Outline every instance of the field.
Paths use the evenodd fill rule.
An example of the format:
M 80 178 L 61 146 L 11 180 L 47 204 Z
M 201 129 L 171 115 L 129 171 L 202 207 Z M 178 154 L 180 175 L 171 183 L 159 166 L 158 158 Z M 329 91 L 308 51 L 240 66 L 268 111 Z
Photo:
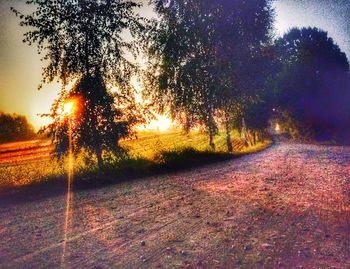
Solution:
M 53 148 L 49 140 L 35 140 L 29 141 L 4 144 L 0 145 L 0 186 L 21 186 L 65 176 L 67 169 L 67 161 L 59 162 L 49 156 Z M 209 151 L 207 134 L 203 133 L 193 132 L 187 135 L 177 132 L 167 133 L 143 132 L 138 134 L 137 138 L 121 142 L 121 145 L 127 150 L 130 157 L 127 162 L 123 162 L 124 168 L 132 163 L 135 169 L 135 159 L 139 161 L 136 166 L 141 164 L 140 159 L 144 163 L 157 161 L 161 153 L 175 151 L 180 151 L 186 148 L 192 148 L 201 152 Z M 75 161 L 75 174 L 84 174 L 92 171 L 97 168 L 88 164 L 83 156 L 79 156 Z M 257 144 L 256 148 L 246 148 L 242 146 L 237 133 L 231 133 L 235 140 L 235 154 L 242 154 L 254 151 L 266 145 L 263 143 Z M 222 133 L 215 137 L 216 153 L 224 153 L 226 149 L 226 144 L 225 135 Z

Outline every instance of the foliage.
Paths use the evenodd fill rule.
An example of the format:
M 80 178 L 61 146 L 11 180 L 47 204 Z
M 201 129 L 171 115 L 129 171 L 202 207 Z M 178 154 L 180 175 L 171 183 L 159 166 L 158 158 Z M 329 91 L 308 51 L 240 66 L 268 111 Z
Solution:
M 217 120 L 220 110 L 225 110 L 226 127 L 230 128 L 230 116 L 243 102 L 247 106 L 251 99 L 261 99 L 258 92 L 266 89 L 267 72 L 269 63 L 265 52 L 271 39 L 272 19 L 272 12 L 269 1 L 204 1 L 200 0 L 192 1 L 169 1 L 165 5 L 164 1 L 154 0 L 155 8 L 161 19 L 154 23 L 149 36 L 150 75 L 148 76 L 149 90 L 161 106 L 169 106 L 172 116 L 182 122 L 188 130 L 194 123 L 205 125 L 209 133 L 209 144 L 214 147 L 213 137 L 217 132 Z M 228 146 L 232 142 L 228 138 Z M 231 133 L 228 128 L 227 134 Z
M 349 113 L 348 103 L 350 99 L 350 92 L 347 84 L 348 78 L 349 64 L 346 56 L 328 35 L 326 32 L 316 28 L 308 28 L 296 29 L 291 30 L 281 38 L 276 41 L 276 46 L 282 65 L 281 71 L 279 77 L 279 86 L 281 91 L 279 95 L 279 104 L 281 112 L 287 113 L 296 121 L 296 125 L 300 126 L 300 133 L 312 131 L 316 135 L 321 135 L 325 138 L 331 138 L 331 136 L 347 125 Z
M 26 117 L 21 115 L 13 114 L 8 114 L 0 112 L 0 143 L 1 143 L 24 140 L 28 139 L 32 139 L 36 136 L 33 126 L 28 122 Z
M 105 148 L 117 148 L 118 139 L 130 135 L 131 127 L 139 116 L 131 107 L 135 107 L 134 90 L 130 83 L 131 77 L 138 72 L 137 66 L 127 59 L 126 50 L 136 57 L 137 51 L 134 41 L 127 42 L 122 36 L 129 32 L 132 38 L 136 38 L 144 31 L 143 20 L 136 14 L 135 9 L 142 6 L 134 1 L 120 0 L 110 0 L 50 1 L 32 0 L 26 2 L 30 5 L 34 5 L 35 10 L 32 14 L 24 15 L 13 8 L 14 13 L 20 16 L 22 26 L 30 27 L 30 31 L 25 34 L 24 42 L 30 44 L 37 44 L 39 54 L 45 53 L 43 59 L 49 63 L 43 70 L 43 83 L 50 82 L 57 78 L 65 85 L 71 81 L 76 81 L 76 86 L 69 92 L 63 87 L 60 98 L 53 104 L 50 116 L 54 122 L 46 128 L 55 142 L 58 155 L 67 152 L 68 136 L 68 124 L 57 124 L 61 119 L 62 107 L 67 98 L 78 98 L 81 111 L 78 111 L 80 118 L 75 115 L 73 141 L 76 150 L 83 148 L 93 151 L 96 155 L 100 166 L 102 166 L 102 153 Z M 111 93 L 112 87 L 115 93 Z
M 272 76 L 273 64 L 271 57 L 271 46 L 273 15 L 273 11 L 271 7 L 271 1 L 232 1 L 222 0 L 212 3 L 212 9 L 217 10 L 215 28 L 215 41 L 217 64 L 216 70 L 218 79 L 218 99 L 219 109 L 223 110 L 224 119 L 227 136 L 227 147 L 230 152 L 232 150 L 231 145 L 230 129 L 233 127 L 238 128 L 245 119 L 248 128 L 256 131 L 264 130 L 268 125 L 268 120 L 271 109 L 271 97 L 270 88 L 268 83 Z
M 122 150 L 119 146 L 119 140 L 127 137 L 133 133 L 132 127 L 139 122 L 139 115 L 135 113 L 135 104 L 129 103 L 130 106 L 122 108 L 115 108 L 114 96 L 108 92 L 102 79 L 98 77 L 92 78 L 85 78 L 78 82 L 68 94 L 63 98 L 74 103 L 75 109 L 73 114 L 69 116 L 56 116 L 60 107 L 55 107 L 52 117 L 55 120 L 47 127 L 51 131 L 50 136 L 53 137 L 56 148 L 56 153 L 60 155 L 68 151 L 69 143 L 69 128 L 71 128 L 71 132 L 74 143 L 76 154 L 81 149 L 91 152 L 97 150 L 119 154 Z M 93 91 L 87 90 L 92 88 Z
M 220 133 L 215 138 L 215 142 L 217 146 L 215 153 L 211 150 L 206 141 L 207 135 L 196 132 L 192 132 L 185 134 L 177 132 L 178 133 L 140 133 L 138 139 L 121 141 L 120 144 L 129 150 L 129 155 L 122 154 L 115 157 L 105 159 L 105 164 L 102 172 L 107 172 L 115 177 L 123 174 L 127 175 L 143 176 L 147 173 L 153 172 L 158 169 L 167 169 L 176 163 L 181 166 L 203 163 L 202 157 L 210 155 L 213 158 L 205 158 L 206 162 L 218 160 L 222 160 L 220 156 L 227 156 L 225 144 L 225 133 Z M 47 153 L 50 149 L 43 148 L 50 146 L 47 142 L 39 145 L 36 143 L 32 144 L 28 144 L 13 145 L 9 148 L 4 145 L 0 146 L 0 186 L 12 185 L 21 186 L 31 184 L 38 182 L 46 182 L 61 178 L 65 178 L 68 167 L 68 158 L 63 158 L 60 160 L 52 158 L 47 154 L 43 154 L 43 149 Z M 86 178 L 88 175 L 101 172 L 95 162 L 91 162 L 89 155 L 83 151 L 75 156 L 74 161 L 74 174 L 75 178 Z M 31 152 L 32 160 L 21 161 L 21 159 L 14 158 L 11 154 L 7 156 L 4 150 L 11 152 L 24 150 L 26 153 Z M 244 148 L 240 152 L 236 151 L 233 153 L 237 154 L 250 153 L 264 148 L 268 144 L 265 143 L 256 145 L 256 147 Z M 232 132 L 231 135 L 234 139 L 238 137 L 238 132 Z M 171 163 L 166 162 L 172 157 L 179 159 Z M 187 150 L 190 148 L 194 150 Z
M 42 59 L 48 61 L 48 65 L 43 71 L 43 83 L 51 82 L 58 78 L 62 81 L 66 82 L 81 78 L 83 73 L 87 76 L 93 74 L 100 73 L 105 80 L 118 86 L 125 91 L 130 90 L 130 76 L 135 71 L 135 67 L 125 56 L 125 50 L 135 53 L 133 42 L 125 42 L 121 36 L 123 31 L 127 31 L 135 38 L 143 27 L 141 18 L 135 12 L 135 8 L 142 6 L 133 1 L 113 0 L 101 0 L 97 1 L 87 0 L 49 1 L 31 0 L 26 3 L 36 8 L 33 13 L 26 15 L 12 8 L 13 12 L 22 19 L 21 26 L 30 27 L 31 30 L 24 34 L 24 41 L 30 45 L 37 44 L 39 54 L 45 54 Z
M 162 1 L 154 0 L 155 10 L 160 15 L 160 20 L 154 22 L 150 32 L 148 40 L 149 44 L 148 53 L 150 57 L 149 74 L 148 79 L 149 85 L 148 89 L 153 97 L 160 105 L 161 111 L 165 106 L 170 107 L 171 116 L 185 125 L 187 130 L 192 126 L 196 124 L 203 124 L 208 130 L 212 137 L 217 131 L 217 127 L 214 121 L 215 97 L 215 83 L 212 73 L 214 66 L 214 48 L 211 44 L 211 40 L 213 29 L 211 24 L 213 20 L 208 14 L 203 11 L 206 6 L 205 1 L 169 1 L 167 4 Z

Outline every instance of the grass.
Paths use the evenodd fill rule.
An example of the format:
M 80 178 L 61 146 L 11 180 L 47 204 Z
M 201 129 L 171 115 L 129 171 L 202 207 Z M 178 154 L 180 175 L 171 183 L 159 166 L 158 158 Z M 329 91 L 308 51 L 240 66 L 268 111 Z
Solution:
M 208 136 L 206 133 L 192 132 L 188 134 L 183 134 L 178 132 L 166 133 L 150 133 L 146 132 L 140 134 L 136 140 L 127 141 L 123 141 L 121 145 L 127 148 L 131 156 L 135 156 L 144 158 L 148 159 L 152 159 L 160 152 L 169 151 L 187 148 L 191 148 L 195 149 L 199 151 L 210 151 Z M 224 133 L 220 133 L 220 134 L 216 136 L 214 141 L 216 146 L 216 152 L 226 152 L 226 138 Z M 233 131 L 232 136 L 234 137 L 238 137 L 238 133 Z
M 209 148 L 207 134 L 195 132 L 184 134 L 179 132 L 165 133 L 157 133 L 143 132 L 138 135 L 137 139 L 122 141 L 121 146 L 128 150 L 128 155 L 123 158 L 115 159 L 107 163 L 105 168 L 102 172 L 105 179 L 107 177 L 119 179 L 125 179 L 136 177 L 145 176 L 160 172 L 191 168 L 205 163 L 209 163 L 259 151 L 269 145 L 269 141 L 259 143 L 254 147 L 244 148 L 239 152 L 235 152 L 229 155 L 226 151 L 226 140 L 225 135 L 221 133 L 215 137 L 216 150 L 214 151 Z M 11 145 L 6 145 L 0 146 L 0 187 L 18 187 L 57 180 L 66 180 L 67 161 L 59 162 L 46 156 L 30 161 L 25 160 L 13 163 L 9 162 L 1 164 L 1 158 L 7 155 L 1 154 L 3 148 L 12 155 L 15 150 L 29 150 L 33 149 L 33 152 L 38 149 L 38 141 L 31 143 L 27 142 Z M 98 170 L 95 162 L 88 161 L 83 154 L 75 159 L 74 168 L 76 178 L 82 180 L 87 179 L 96 181 L 96 178 L 101 178 L 101 171 Z M 232 132 L 233 138 L 238 137 L 238 133 Z

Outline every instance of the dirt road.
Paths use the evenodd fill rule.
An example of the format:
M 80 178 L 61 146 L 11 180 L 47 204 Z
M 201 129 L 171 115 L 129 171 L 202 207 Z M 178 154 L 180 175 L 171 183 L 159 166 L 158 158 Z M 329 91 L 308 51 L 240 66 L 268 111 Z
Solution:
M 257 154 L 172 175 L 155 177 L 92 190 L 73 193 L 72 202 L 66 223 L 66 196 L 39 199 L 31 203 L 17 203 L 0 207 L 0 268 L 217 268 L 350 268 L 350 148 L 325 146 L 290 144 L 279 144 Z

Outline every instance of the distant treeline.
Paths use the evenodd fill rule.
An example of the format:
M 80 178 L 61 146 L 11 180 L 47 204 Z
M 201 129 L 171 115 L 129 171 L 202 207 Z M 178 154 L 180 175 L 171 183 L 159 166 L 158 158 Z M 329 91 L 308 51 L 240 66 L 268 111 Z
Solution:
M 28 121 L 26 117 L 22 115 L 13 114 L 9 114 L 0 112 L 0 143 L 10 142 L 23 140 L 35 138 L 36 134 L 32 125 Z

